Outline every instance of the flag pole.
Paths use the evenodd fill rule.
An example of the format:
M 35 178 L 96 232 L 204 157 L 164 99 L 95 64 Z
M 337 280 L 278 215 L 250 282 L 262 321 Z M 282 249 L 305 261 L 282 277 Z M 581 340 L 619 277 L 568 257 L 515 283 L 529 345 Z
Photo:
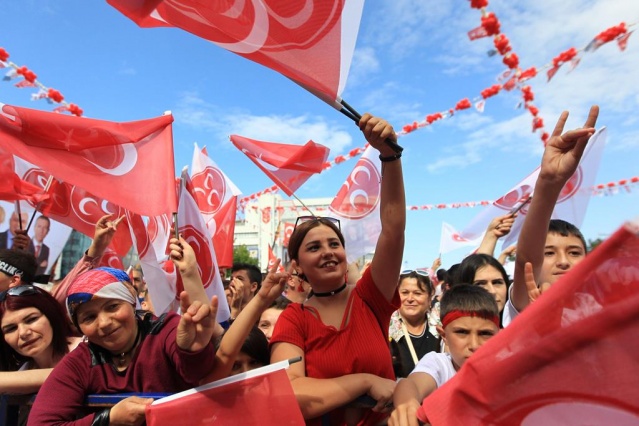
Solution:
M 31 226 L 36 214 L 38 211 L 41 205 L 42 201 L 41 201 L 36 204 L 35 209 L 28 223 L 26 230 L 28 232 Z M 54 175 L 49 175 L 49 177 L 46 184 L 45 185 L 43 193 L 46 194 L 49 190 L 52 184 L 53 176 Z
M 290 194 L 313 216 L 316 216 L 308 206 L 306 206 L 304 202 L 299 198 L 295 195 L 295 193 Z
M 358 113 L 353 107 L 348 104 L 345 100 L 341 99 L 340 104 L 344 107 L 339 110 L 348 117 L 352 119 L 357 125 L 361 118 L 361 114 Z M 385 142 L 395 153 L 399 154 L 403 151 L 403 147 L 396 143 L 393 143 L 388 137 Z M 343 109 L 346 108 L 346 110 Z

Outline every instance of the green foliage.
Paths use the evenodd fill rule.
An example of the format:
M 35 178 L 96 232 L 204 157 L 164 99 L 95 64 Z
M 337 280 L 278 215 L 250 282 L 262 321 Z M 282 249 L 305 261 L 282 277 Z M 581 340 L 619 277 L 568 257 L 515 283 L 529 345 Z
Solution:
M 249 251 L 245 245 L 241 245 L 234 248 L 233 255 L 233 263 L 244 263 L 253 265 L 258 266 L 258 259 L 251 256 Z
M 593 250 L 604 241 L 603 239 L 599 238 L 598 238 L 594 240 L 588 239 L 587 241 L 588 247 L 588 251 L 589 253 Z

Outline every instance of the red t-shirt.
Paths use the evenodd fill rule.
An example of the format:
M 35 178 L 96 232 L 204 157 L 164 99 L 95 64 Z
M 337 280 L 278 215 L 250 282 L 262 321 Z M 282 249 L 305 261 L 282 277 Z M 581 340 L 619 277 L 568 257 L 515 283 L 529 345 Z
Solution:
M 396 291 L 391 304 L 386 300 L 374 283 L 368 268 L 351 293 L 345 313 L 345 319 L 351 307 L 349 323 L 339 329 L 326 325 L 309 310 L 313 309 L 300 304 L 291 304 L 281 314 L 276 324 L 270 343 L 287 342 L 299 347 L 304 351 L 306 376 L 319 379 L 340 377 L 348 374 L 367 373 L 390 379 L 395 379 L 388 342 L 388 327 L 391 315 L 399 306 L 399 296 Z M 368 409 L 365 418 L 358 424 L 373 424 L 385 417 Z M 343 409 L 329 413 L 331 426 L 344 424 Z M 321 425 L 321 417 L 306 423 Z

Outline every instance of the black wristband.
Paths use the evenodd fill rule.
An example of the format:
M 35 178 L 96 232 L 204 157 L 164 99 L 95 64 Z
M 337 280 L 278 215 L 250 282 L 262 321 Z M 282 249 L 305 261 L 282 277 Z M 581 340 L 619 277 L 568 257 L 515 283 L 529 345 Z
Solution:
M 93 420 L 91 424 L 91 426 L 109 426 L 110 424 L 110 412 L 111 408 L 108 408 L 96 413 Z
M 399 153 L 389 156 L 384 157 L 380 155 L 379 157 L 380 161 L 385 162 L 390 162 L 395 161 L 401 158 L 402 154 L 400 151 Z

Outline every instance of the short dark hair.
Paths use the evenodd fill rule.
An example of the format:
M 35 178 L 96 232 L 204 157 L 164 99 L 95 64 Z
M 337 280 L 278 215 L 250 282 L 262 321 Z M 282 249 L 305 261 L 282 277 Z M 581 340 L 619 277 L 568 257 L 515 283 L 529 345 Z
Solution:
M 482 287 L 464 283 L 455 285 L 445 292 L 440 301 L 440 317 L 442 320 L 450 312 L 456 310 L 475 313 L 479 316 L 484 317 L 489 317 L 498 316 L 499 312 L 495 297 Z
M 4 301 L 0 303 L 0 321 L 7 310 L 14 311 L 32 307 L 38 309 L 47 319 L 51 326 L 53 337 L 51 344 L 53 349 L 53 354 L 54 358 L 61 357 L 68 352 L 68 344 L 67 339 L 75 334 L 68 321 L 66 313 L 58 301 L 46 291 L 35 287 L 37 290 L 37 294 L 33 294 L 17 296 L 7 295 Z M 4 336 L 4 332 L 0 328 L 0 371 L 14 371 L 20 368 L 22 364 L 30 359 L 19 354 L 15 351 L 7 344 Z
M 449 280 L 448 273 L 446 269 L 441 268 L 436 271 L 436 275 L 439 282 L 448 282 Z
M 51 222 L 49 217 L 48 217 L 44 215 L 40 215 L 36 220 L 36 223 L 39 220 L 43 220 L 47 221 L 47 222 L 50 228 L 50 226 Z
M 307 233 L 312 229 L 321 225 L 327 226 L 335 232 L 343 247 L 345 247 L 345 239 L 340 229 L 333 221 L 320 217 L 315 218 L 315 219 L 300 223 L 294 230 L 289 239 L 288 252 L 290 259 L 298 261 L 299 251 L 302 243 Z
M 585 252 L 587 253 L 588 247 L 585 239 L 583 235 L 580 230 L 576 226 L 571 223 L 564 220 L 558 219 L 552 219 L 549 223 L 548 233 L 553 233 L 558 234 L 565 237 L 572 236 L 579 238 L 583 246 Z
M 262 276 L 260 269 L 256 266 L 251 264 L 245 263 L 234 263 L 231 272 L 235 272 L 244 270 L 246 271 L 251 282 L 251 283 L 256 282 L 258 291 L 261 286 Z
M 9 249 L 0 249 L 0 260 L 17 268 L 23 272 L 22 281 L 30 283 L 33 279 L 36 273 L 38 267 L 38 263 L 34 255 L 25 251 Z
M 270 357 L 269 344 L 265 334 L 257 327 L 253 325 L 246 339 L 243 343 L 240 351 L 264 366 L 269 365 L 270 363 Z M 221 342 L 220 338 L 215 345 L 218 349 Z
M 288 305 L 292 303 L 290 300 L 283 296 L 278 296 L 271 304 L 267 309 L 271 309 L 284 310 Z

